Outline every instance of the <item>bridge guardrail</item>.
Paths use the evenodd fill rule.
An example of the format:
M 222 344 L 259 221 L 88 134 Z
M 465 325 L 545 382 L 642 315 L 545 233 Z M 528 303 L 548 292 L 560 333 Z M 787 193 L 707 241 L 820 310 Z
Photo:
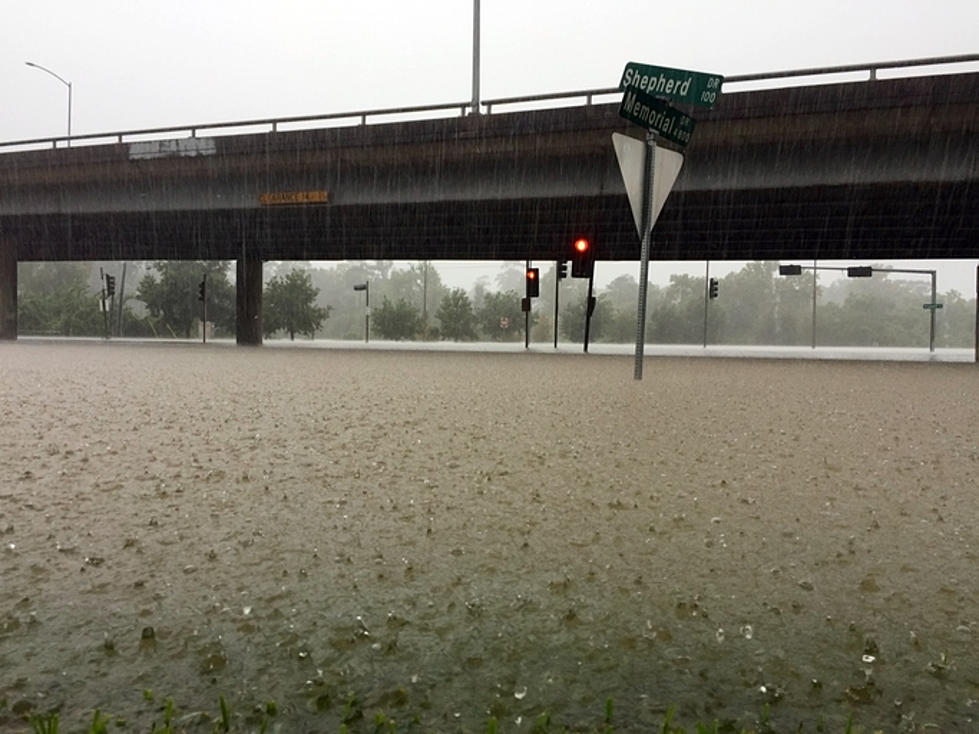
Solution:
M 173 139 L 175 134 L 196 139 L 201 131 L 237 131 L 242 134 L 246 128 L 267 127 L 266 133 L 276 133 L 283 126 L 351 119 L 359 119 L 358 125 L 367 125 L 369 119 L 423 113 L 446 113 L 458 110 L 460 117 L 472 112 L 472 101 L 467 101 L 382 109 L 187 125 L 52 137 L 0 142 L 0 153 L 51 148 L 70 147 L 74 141 L 97 145 L 99 140 L 114 143 L 135 142 L 133 138 L 157 140 Z M 879 72 L 909 70 L 927 66 L 956 66 L 979 63 L 979 54 L 962 55 L 802 69 L 729 76 L 725 78 L 723 86 L 728 93 L 748 90 L 727 87 L 760 82 L 768 84 L 751 88 L 778 88 L 781 82 L 808 77 L 816 78 L 815 84 L 827 83 L 827 77 L 845 75 L 860 75 L 864 78 L 842 80 L 852 82 L 875 81 Z M 548 103 L 565 100 L 583 100 L 586 106 L 595 103 L 595 98 L 620 93 L 617 87 L 500 98 L 479 102 L 487 114 L 493 114 L 493 107 Z M 941 74 L 961 73 L 961 68 L 937 72 Z M 896 73 L 887 78 L 899 78 L 902 74 Z

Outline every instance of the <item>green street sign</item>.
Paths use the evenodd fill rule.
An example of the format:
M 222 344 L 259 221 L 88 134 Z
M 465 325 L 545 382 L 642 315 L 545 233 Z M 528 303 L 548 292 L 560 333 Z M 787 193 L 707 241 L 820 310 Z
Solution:
M 927 303 L 922 305 L 925 310 L 943 309 L 943 303 Z
M 720 75 L 629 62 L 625 66 L 619 87 L 623 91 L 633 91 L 676 102 L 710 109 L 714 106 L 721 91 L 721 87 L 724 77 Z
M 693 119 L 659 99 L 643 93 L 629 90 L 624 93 L 619 112 L 620 116 L 682 146 L 686 146 L 690 140 L 695 124 Z

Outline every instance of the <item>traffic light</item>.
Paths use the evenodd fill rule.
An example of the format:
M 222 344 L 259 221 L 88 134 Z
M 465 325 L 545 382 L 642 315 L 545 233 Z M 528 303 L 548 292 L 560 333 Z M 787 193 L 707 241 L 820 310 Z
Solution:
M 872 277 L 873 272 L 873 268 L 869 266 L 852 266 L 847 268 L 847 277 Z
M 779 275 L 784 276 L 792 276 L 801 275 L 802 273 L 801 265 L 795 264 L 791 264 L 787 265 L 779 265 Z
M 106 285 L 106 297 L 108 298 L 113 296 L 115 292 L 115 277 L 107 274 L 105 277 Z
M 534 298 L 539 296 L 540 289 L 539 274 L 539 268 L 528 268 L 526 271 L 526 298 Z
M 206 298 L 206 276 L 199 284 L 198 289 L 199 293 L 198 298 L 199 301 L 204 302 Z
M 557 263 L 557 279 L 560 280 L 567 278 L 567 262 L 564 260 L 558 260 Z
M 594 261 L 591 249 L 591 244 L 587 238 L 579 237 L 573 244 L 573 250 L 571 274 L 573 278 L 589 278 L 593 275 Z
M 708 294 L 711 299 L 718 297 L 718 291 L 719 281 L 715 278 L 709 278 L 709 285 Z

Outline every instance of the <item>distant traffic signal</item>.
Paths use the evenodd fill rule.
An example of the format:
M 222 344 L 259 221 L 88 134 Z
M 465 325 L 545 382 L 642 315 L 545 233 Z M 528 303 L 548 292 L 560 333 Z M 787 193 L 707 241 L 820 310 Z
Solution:
M 588 278 L 592 277 L 594 268 L 594 261 L 590 241 L 586 238 L 582 237 L 575 240 L 573 244 L 572 263 L 571 274 L 573 278 Z
M 709 283 L 708 294 L 711 299 L 718 297 L 718 291 L 719 281 L 715 278 L 710 278 Z
M 539 268 L 527 268 L 526 273 L 526 298 L 534 298 L 539 296 L 540 289 Z
M 105 277 L 106 291 L 106 297 L 108 298 L 113 296 L 115 292 L 115 277 L 107 274 Z
M 567 262 L 564 260 L 558 260 L 557 263 L 557 280 L 565 279 L 567 276 Z
M 204 302 L 206 298 L 206 275 L 205 278 L 199 283 L 198 290 L 199 293 L 198 298 L 199 301 Z
M 801 265 L 795 264 L 791 264 L 787 265 L 779 265 L 779 275 L 784 276 L 794 276 L 802 274 L 802 270 Z
M 847 268 L 847 277 L 872 277 L 873 272 L 873 268 L 869 266 L 852 266 Z

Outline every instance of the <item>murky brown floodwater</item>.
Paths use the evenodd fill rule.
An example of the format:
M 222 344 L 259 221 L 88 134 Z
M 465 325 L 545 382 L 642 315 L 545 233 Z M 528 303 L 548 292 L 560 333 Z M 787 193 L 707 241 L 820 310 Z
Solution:
M 896 731 L 936 723 L 944 732 L 967 731 L 979 715 L 979 370 L 974 366 L 657 359 L 647 361 L 644 382 L 633 382 L 631 359 L 609 357 L 258 350 L 215 347 L 0 344 L 0 731 L 25 731 L 24 714 L 60 709 L 70 732 L 88 722 L 95 707 L 126 717 L 131 731 L 147 731 L 166 695 L 175 698 L 179 716 L 203 709 L 214 714 L 223 693 L 241 731 L 254 704 L 276 700 L 281 731 L 335 731 L 348 708 L 363 708 L 365 729 L 378 709 L 403 722 L 418 714 L 426 731 L 483 731 L 489 714 L 499 717 L 502 731 L 527 731 L 542 710 L 558 724 L 599 724 L 611 696 L 619 731 L 649 731 L 675 702 L 680 723 L 717 718 L 751 724 L 767 704 L 779 730 L 846 720 Z

